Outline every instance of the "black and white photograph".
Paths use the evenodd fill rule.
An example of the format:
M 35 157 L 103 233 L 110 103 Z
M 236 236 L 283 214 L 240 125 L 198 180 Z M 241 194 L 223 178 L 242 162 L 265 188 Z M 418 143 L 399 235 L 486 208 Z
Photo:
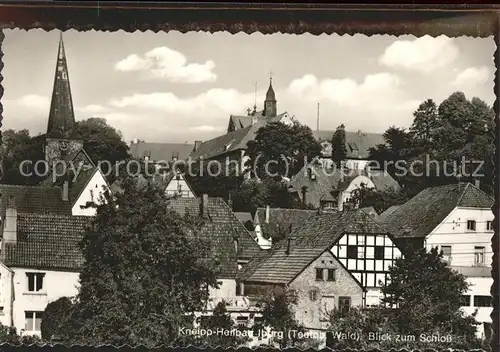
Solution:
M 5 29 L 3 44 L 3 107 L 0 186 L 0 342 L 129 346 L 270 347 L 381 349 L 491 349 L 493 202 L 495 115 L 494 110 L 495 38 L 428 36 L 275 34 L 214 32 L 116 32 Z

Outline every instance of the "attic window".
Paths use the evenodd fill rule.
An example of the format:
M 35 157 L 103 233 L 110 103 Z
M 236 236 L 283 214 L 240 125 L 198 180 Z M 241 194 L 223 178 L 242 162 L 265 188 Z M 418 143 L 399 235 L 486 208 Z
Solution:
M 314 173 L 312 168 L 308 168 L 308 173 L 309 177 L 311 180 L 315 180 L 316 178 L 316 177 L 315 173 Z

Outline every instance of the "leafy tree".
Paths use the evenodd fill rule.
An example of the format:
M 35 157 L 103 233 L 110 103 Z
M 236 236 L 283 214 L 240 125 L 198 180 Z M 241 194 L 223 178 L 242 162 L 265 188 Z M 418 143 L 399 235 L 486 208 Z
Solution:
M 151 183 L 140 184 L 131 179 L 123 181 L 121 187 L 124 191 L 112 196 L 106 191 L 103 196 L 102 204 L 97 207 L 96 214 L 81 243 L 85 263 L 80 274 L 80 287 L 75 307 L 60 334 L 68 341 L 78 343 L 119 345 L 123 344 L 153 346 L 173 343 L 176 339 L 180 328 L 192 326 L 192 312 L 203 310 L 208 296 L 208 287 L 217 287 L 216 274 L 216 261 L 210 254 L 210 244 L 199 237 L 200 220 L 189 215 L 182 217 L 173 211 L 167 210 L 168 200 L 162 190 Z
M 362 309 L 358 307 L 351 307 L 347 313 L 336 308 L 328 312 L 328 317 L 329 325 L 328 329 L 331 340 L 327 338 L 327 347 L 337 350 L 338 349 L 355 348 L 353 349 L 365 350 L 382 347 L 379 343 L 368 339 L 369 333 L 387 333 L 391 331 L 389 324 L 384 314 L 384 310 L 380 307 L 373 309 Z M 340 333 L 353 333 L 360 337 L 360 340 L 351 338 L 345 339 L 338 335 Z M 383 346 L 389 348 L 394 346 Z
M 290 177 L 294 175 L 303 167 L 305 162 L 309 161 L 320 154 L 322 149 L 320 144 L 316 141 L 311 130 L 308 126 L 296 123 L 289 125 L 279 122 L 275 122 L 267 125 L 259 129 L 254 140 L 248 142 L 247 155 L 250 157 L 246 164 L 260 179 L 278 176 L 285 177 Z
M 267 178 L 262 181 L 266 188 L 268 197 L 267 196 L 266 204 L 273 208 L 298 209 L 307 209 L 308 207 L 301 202 L 299 198 L 289 191 L 288 184 L 284 180 L 276 178 Z
M 258 207 L 262 207 L 266 205 L 270 196 L 269 191 L 267 185 L 259 180 L 254 179 L 250 179 L 242 182 L 237 191 L 232 193 L 233 205 L 233 209 L 237 211 L 254 213 Z
M 15 344 L 19 344 L 20 342 L 20 337 L 17 333 L 16 329 L 13 327 L 2 325 L 0 323 L 0 343 L 9 343 L 14 345 Z
M 411 198 L 411 196 L 405 188 L 398 190 L 399 191 L 391 189 L 384 191 L 380 191 L 373 188 L 369 188 L 362 184 L 361 187 L 352 192 L 351 199 L 355 205 L 360 208 L 369 207 L 373 207 L 378 214 L 382 213 L 393 205 L 399 205 L 403 204 Z
M 120 161 L 130 159 L 129 147 L 123 139 L 121 132 L 110 126 L 104 118 L 94 117 L 84 120 L 76 121 L 76 132 L 84 142 L 84 149 L 96 165 L 100 161 L 109 161 L 110 165 L 115 165 Z
M 409 132 L 411 138 L 412 138 L 416 141 L 425 141 L 428 143 L 426 147 L 429 149 L 435 149 L 436 146 L 434 145 L 436 132 L 440 126 L 438 111 L 438 107 L 432 99 L 428 99 L 420 104 L 417 110 L 413 114 L 414 120 Z
M 385 143 L 370 149 L 370 159 L 377 162 L 382 170 L 388 173 L 397 179 L 400 178 L 398 166 L 403 162 L 408 160 L 411 155 L 411 145 L 412 147 L 410 136 L 406 130 L 392 126 L 383 135 Z M 403 166 L 407 164 L 404 162 Z
M 193 189 L 194 193 L 198 195 L 207 194 L 211 197 L 220 197 L 226 200 L 239 193 L 242 184 L 244 180 L 243 175 L 238 174 L 229 170 L 229 173 L 223 172 L 220 174 L 213 172 L 209 172 L 205 164 L 197 163 L 191 163 L 184 168 L 186 180 Z
M 350 348 L 363 349 L 379 349 L 383 350 L 407 348 L 412 350 L 417 349 L 425 349 L 429 347 L 429 343 L 420 341 L 420 335 L 452 335 L 452 342 L 432 342 L 432 348 L 439 348 L 470 349 L 483 347 L 482 343 L 475 336 L 477 323 L 474 316 L 467 316 L 460 309 L 462 295 L 468 290 L 468 285 L 464 276 L 451 269 L 443 259 L 442 254 L 433 248 L 429 253 L 424 249 L 407 251 L 404 258 L 397 259 L 393 267 L 389 269 L 389 281 L 382 286 L 383 297 L 380 305 L 370 309 L 351 308 L 347 314 L 334 309 L 329 313 L 330 331 L 335 332 L 349 332 L 359 334 L 361 340 L 348 340 L 333 338 L 327 346 L 336 349 Z M 377 341 L 368 339 L 370 331 L 391 336 L 414 336 L 415 340 L 401 341 L 390 340 L 384 341 Z
M 217 305 L 214 310 L 212 315 L 204 322 L 203 321 L 200 327 L 215 332 L 219 329 L 226 331 L 230 331 L 237 328 L 229 314 L 227 312 L 225 301 L 220 301 Z M 242 336 L 227 336 L 214 334 L 205 338 L 200 341 L 202 346 L 213 348 L 220 347 L 224 348 L 237 347 L 242 345 L 249 340 L 243 336 L 243 332 L 241 330 Z
M 20 336 L 17 332 L 16 328 L 0 324 L 0 343 L 8 343 L 12 345 L 28 345 L 42 342 L 38 336 L 34 335 L 28 335 Z
M 3 177 L 1 181 L 7 184 L 32 185 L 39 183 L 44 178 L 39 175 L 46 171 L 41 164 L 39 171 L 35 172 L 34 166 L 37 161 L 44 160 L 44 154 L 42 145 L 39 139 L 31 137 L 28 130 L 24 129 L 19 131 L 9 130 L 3 132 L 3 142 L 0 148 L 0 158 L 2 161 Z M 29 161 L 30 163 L 23 163 L 23 161 Z
M 381 162 L 388 161 L 393 163 L 400 159 L 400 168 L 391 167 L 387 170 L 400 184 L 408 189 L 409 193 L 414 194 L 428 187 L 457 182 L 457 176 L 462 175 L 462 181 L 482 180 L 481 186 L 486 192 L 491 192 L 493 183 L 494 127 L 494 113 L 492 108 L 482 100 L 475 97 L 470 100 L 461 92 L 455 92 L 437 106 L 433 100 L 429 99 L 423 102 L 414 113 L 414 121 L 408 132 L 392 127 L 385 133 L 385 143 L 371 150 L 371 159 Z
M 263 320 L 262 325 L 269 327 L 274 330 L 279 332 L 283 332 L 283 338 L 277 338 L 277 342 L 281 348 L 291 347 L 301 341 L 295 337 L 289 338 L 289 332 L 292 331 L 303 332 L 304 330 L 303 326 L 295 319 L 295 314 L 293 306 L 297 304 L 297 297 L 294 291 L 286 288 L 277 287 L 270 292 L 263 299 L 263 307 L 262 314 Z
M 332 145 L 332 159 L 336 166 L 336 167 L 340 169 L 343 161 L 347 158 L 346 139 L 345 127 L 342 123 L 336 130 L 332 137 L 331 143 Z
M 45 159 L 44 150 L 44 139 L 42 135 L 35 136 L 31 136 L 28 130 L 24 129 L 19 131 L 9 130 L 3 132 L 3 142 L 0 148 L 0 158 L 2 161 L 3 175 L 2 182 L 8 184 L 32 185 L 37 184 L 43 180 L 45 171 L 41 164 L 38 173 L 38 177 L 34 172 L 33 165 L 38 161 Z M 101 118 L 92 118 L 85 120 L 77 121 L 76 126 L 77 136 L 84 141 L 84 149 L 92 160 L 96 163 L 100 161 L 107 161 L 112 165 L 116 165 L 119 161 L 126 160 L 130 158 L 128 145 L 123 140 L 120 132 L 111 126 L 107 124 L 105 119 Z M 25 160 L 31 161 L 30 164 L 20 165 Z M 109 173 L 105 168 L 105 164 L 102 165 L 104 173 Z M 23 175 L 20 170 L 20 166 L 23 166 Z M 33 176 L 24 176 L 27 174 L 31 174 L 33 171 Z
M 192 187 L 196 195 L 207 194 L 211 197 L 220 197 L 227 201 L 231 199 L 233 206 L 233 210 L 239 212 L 249 212 L 253 213 L 258 207 L 262 207 L 268 205 L 272 207 L 287 208 L 304 208 L 305 206 L 288 191 L 287 184 L 280 179 L 275 178 L 253 179 L 246 179 L 242 176 L 210 176 L 206 174 L 202 174 L 186 175 L 186 179 Z
M 438 252 L 437 247 L 428 252 L 424 249 L 407 251 L 404 258 L 397 259 L 389 271 L 390 281 L 382 287 L 383 298 L 381 303 L 389 307 L 396 307 L 386 310 L 394 332 L 401 334 L 409 334 L 414 335 L 438 333 L 454 335 L 454 341 L 470 342 L 474 341 L 477 323 L 474 316 L 467 316 L 460 310 L 462 297 L 468 290 L 468 285 L 464 276 L 451 269 L 443 259 L 443 252 Z
M 42 320 L 41 325 L 41 335 L 43 340 L 47 341 L 51 341 L 52 339 L 60 329 L 61 325 L 66 323 L 66 321 L 70 315 L 73 308 L 73 304 L 70 298 L 66 297 L 62 297 L 54 301 L 49 303 L 45 309 Z

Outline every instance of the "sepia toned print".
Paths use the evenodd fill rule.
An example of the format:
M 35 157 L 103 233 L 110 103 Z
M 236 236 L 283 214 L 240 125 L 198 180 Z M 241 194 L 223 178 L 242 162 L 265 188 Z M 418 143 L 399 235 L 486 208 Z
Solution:
M 409 36 L 270 35 L 188 32 L 150 33 L 6 30 L 4 38 L 2 179 L 0 184 L 2 221 L 1 268 L 3 314 L 0 321 L 5 331 L 15 329 L 12 340 L 117 345 L 225 347 L 256 346 L 315 348 L 487 348 L 491 340 L 493 200 L 494 116 L 494 38 Z M 29 47 L 38 55 L 25 55 Z

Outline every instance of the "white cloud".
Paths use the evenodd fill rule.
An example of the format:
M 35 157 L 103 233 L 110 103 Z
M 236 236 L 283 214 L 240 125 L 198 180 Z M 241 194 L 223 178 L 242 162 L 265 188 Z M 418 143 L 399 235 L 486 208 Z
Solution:
M 488 67 L 483 66 L 481 67 L 471 67 L 466 69 L 458 74 L 454 82 L 455 85 L 464 86 L 474 86 L 484 84 L 490 79 L 490 71 Z
M 20 105 L 27 108 L 34 109 L 46 109 L 48 114 L 48 112 L 50 105 L 50 100 L 48 97 L 32 94 L 24 96 L 16 101 L 18 105 Z
M 115 70 L 124 72 L 133 71 L 146 71 L 150 78 L 163 79 L 173 82 L 191 83 L 212 82 L 216 80 L 217 76 L 213 71 L 215 64 L 211 59 L 202 64 L 198 63 L 188 63 L 184 54 L 164 46 L 165 47 L 157 47 L 146 53 L 141 57 L 135 54 L 130 55 L 124 59 L 115 64 Z
M 76 108 L 80 111 L 84 113 L 88 113 L 92 114 L 97 113 L 104 113 L 109 112 L 109 109 L 108 108 L 101 105 L 99 105 L 91 104 L 80 108 Z
M 354 107 L 360 104 L 366 104 L 370 107 L 376 107 L 388 103 L 392 103 L 392 98 L 398 94 L 398 88 L 400 85 L 400 79 L 395 75 L 388 73 L 377 73 L 379 74 L 368 75 L 364 78 L 363 82 L 359 83 L 352 79 L 347 78 L 341 79 L 327 79 L 320 81 L 313 75 L 308 74 L 298 79 L 293 80 L 288 87 L 288 92 L 298 97 L 313 101 L 317 101 L 325 99 L 342 106 Z
M 110 105 L 117 108 L 157 109 L 171 113 L 186 114 L 195 114 L 201 117 L 207 114 L 214 113 L 236 113 L 243 110 L 245 106 L 250 106 L 253 100 L 253 94 L 245 94 L 233 89 L 218 89 L 212 89 L 193 97 L 183 99 L 170 92 L 159 92 L 144 94 L 136 94 L 118 99 L 114 99 L 109 102 Z M 222 115 L 226 118 L 228 115 Z
M 220 131 L 224 130 L 224 128 L 219 126 L 203 125 L 199 126 L 190 127 L 189 130 L 195 132 L 211 132 Z
M 458 58 L 459 54 L 459 49 L 454 43 L 452 38 L 441 36 L 435 38 L 428 36 L 424 36 L 413 40 L 399 40 L 393 43 L 385 49 L 383 55 L 379 58 L 379 62 L 383 65 L 390 67 L 405 68 L 403 69 L 414 70 L 426 73 L 438 68 L 447 66 Z

